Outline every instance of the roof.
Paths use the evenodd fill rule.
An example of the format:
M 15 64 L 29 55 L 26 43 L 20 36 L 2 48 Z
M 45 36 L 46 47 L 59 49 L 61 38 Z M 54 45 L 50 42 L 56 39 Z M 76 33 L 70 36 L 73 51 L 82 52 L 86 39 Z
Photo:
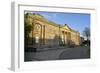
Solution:
M 27 13 L 26 15 L 30 16 L 31 18 L 35 18 L 37 20 L 45 22 L 51 25 L 59 27 L 64 28 L 68 30 L 70 30 L 74 32 L 79 32 L 72 29 L 67 25 L 69 24 L 60 25 L 62 24 L 57 24 L 53 22 L 48 20 L 43 16 L 39 14 L 35 13 Z

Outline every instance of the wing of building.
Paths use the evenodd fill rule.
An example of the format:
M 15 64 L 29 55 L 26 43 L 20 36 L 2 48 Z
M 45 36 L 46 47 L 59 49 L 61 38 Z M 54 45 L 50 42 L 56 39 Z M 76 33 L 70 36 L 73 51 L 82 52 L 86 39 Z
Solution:
M 76 45 L 80 45 L 80 34 L 79 32 L 72 29 L 66 24 L 64 25 L 57 24 L 46 19 L 41 15 L 39 14 L 33 13 L 35 14 L 31 13 L 26 13 L 24 19 L 25 17 L 25 24 L 26 22 L 27 21 L 29 26 L 30 24 L 32 28 L 28 33 L 29 33 L 28 36 L 29 37 L 27 41 L 26 39 L 26 43 L 28 43 L 24 45 L 30 45 L 42 47 L 54 46 L 65 45 L 69 45 L 73 44 Z M 26 26 L 25 28 L 25 32 L 27 32 L 28 28 L 27 29 L 27 24 L 24 25 Z

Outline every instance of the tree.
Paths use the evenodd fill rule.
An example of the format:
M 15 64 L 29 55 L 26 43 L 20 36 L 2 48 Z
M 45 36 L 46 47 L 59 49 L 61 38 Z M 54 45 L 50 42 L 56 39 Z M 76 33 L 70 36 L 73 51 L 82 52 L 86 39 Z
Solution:
M 30 23 L 30 19 L 28 17 L 28 13 L 26 14 L 24 14 L 24 32 L 25 36 L 24 34 L 25 38 L 25 44 L 27 45 L 30 38 L 29 35 L 33 28 L 32 23 L 31 21 Z
M 87 39 L 83 41 L 83 44 L 88 45 L 86 46 L 90 45 L 90 28 L 86 27 L 85 28 L 83 32 L 83 36 Z
M 90 28 L 86 27 L 85 28 L 83 32 L 83 36 L 88 40 L 90 40 Z

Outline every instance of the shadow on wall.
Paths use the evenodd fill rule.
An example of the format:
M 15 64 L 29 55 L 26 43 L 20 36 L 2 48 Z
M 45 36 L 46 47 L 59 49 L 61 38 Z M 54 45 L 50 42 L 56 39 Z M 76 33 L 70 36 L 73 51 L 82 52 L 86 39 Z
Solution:
M 56 36 L 52 39 L 42 39 L 30 38 L 31 37 L 25 38 L 25 43 L 24 41 L 25 45 L 24 48 L 25 46 L 25 51 L 29 50 L 30 47 L 30 49 L 34 49 L 35 52 L 38 47 L 39 49 L 42 48 L 42 49 L 45 48 L 53 48 L 61 46 L 66 46 L 72 48 L 76 46 L 74 42 L 70 40 L 67 40 L 67 42 L 61 40 L 63 39 L 57 35 L 54 35 Z

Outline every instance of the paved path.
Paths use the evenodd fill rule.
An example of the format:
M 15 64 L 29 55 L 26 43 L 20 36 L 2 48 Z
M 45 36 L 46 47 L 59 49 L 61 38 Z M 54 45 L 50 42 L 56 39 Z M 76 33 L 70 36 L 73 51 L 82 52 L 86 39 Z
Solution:
M 53 50 L 48 49 L 50 50 L 46 50 L 35 52 L 26 52 L 25 55 L 25 60 L 28 61 L 35 61 L 48 60 L 53 60 L 66 59 L 76 59 L 89 58 L 89 52 L 88 51 L 89 47 L 83 46 L 85 47 L 80 47 L 70 48 L 56 49 L 51 49 Z

